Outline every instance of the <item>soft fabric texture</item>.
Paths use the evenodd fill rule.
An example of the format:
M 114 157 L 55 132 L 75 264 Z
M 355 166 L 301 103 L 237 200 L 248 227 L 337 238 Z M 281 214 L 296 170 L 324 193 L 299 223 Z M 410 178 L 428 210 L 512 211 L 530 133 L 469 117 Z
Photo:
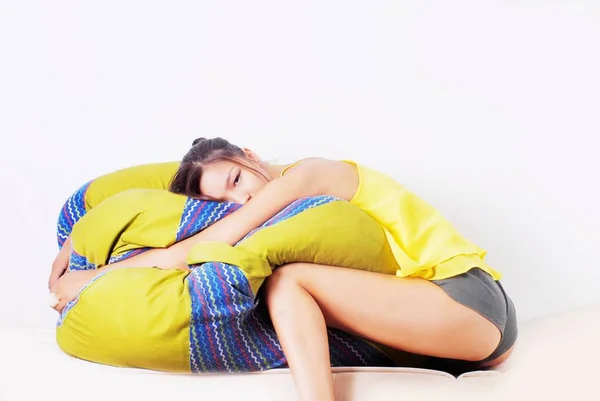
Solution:
M 488 273 L 497 281 L 502 277 L 501 273 L 484 261 L 486 251 L 465 238 L 438 210 L 410 191 L 388 175 L 353 161 L 345 161 L 356 166 L 359 177 L 359 187 L 350 202 L 367 213 L 385 228 L 391 248 L 401 268 L 396 272 L 399 277 L 415 276 L 431 280 L 439 280 L 459 275 L 474 267 L 478 267 Z
M 179 166 L 179 162 L 164 162 L 132 166 L 95 178 L 85 183 L 72 194 L 65 203 L 59 215 L 57 227 L 57 235 L 59 247 L 63 246 L 75 223 L 90 210 L 113 195 L 126 190 L 137 188 L 164 189 L 168 188 L 169 182 Z
M 77 299 L 67 304 L 57 324 L 57 343 L 64 352 L 82 359 L 115 366 L 137 367 L 176 372 L 233 372 L 256 371 L 286 366 L 286 361 L 274 331 L 258 295 L 261 285 L 274 267 L 290 262 L 305 261 L 395 274 L 398 267 L 384 231 L 372 218 L 352 204 L 332 197 L 322 196 L 298 200 L 241 240 L 235 247 L 214 243 L 200 243 L 187 256 L 192 272 L 151 268 L 125 268 L 101 274 L 81 291 Z M 178 165 L 170 163 L 128 168 L 102 177 L 83 186 L 67 201 L 59 220 L 59 245 L 70 233 L 74 249 L 69 270 L 90 269 L 127 258 L 149 249 L 166 247 L 198 232 L 241 206 L 236 204 L 201 201 L 170 193 L 165 188 Z M 377 345 L 335 330 L 329 330 L 331 358 L 333 366 L 392 366 L 393 362 Z

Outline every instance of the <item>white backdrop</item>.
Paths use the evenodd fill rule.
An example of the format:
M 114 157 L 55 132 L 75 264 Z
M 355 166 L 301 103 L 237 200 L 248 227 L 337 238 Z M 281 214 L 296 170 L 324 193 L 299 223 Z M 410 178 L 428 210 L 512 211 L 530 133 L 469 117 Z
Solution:
M 266 159 L 283 161 L 308 156 L 353 158 L 388 172 L 443 212 L 469 238 L 488 250 L 488 261 L 505 274 L 504 283 L 516 303 L 521 321 L 600 301 L 598 257 L 600 205 L 596 135 L 600 133 L 600 7 L 598 1 L 326 1 L 283 2 L 279 1 L 52 1 L 0 0 L 0 145 L 2 265 L 0 280 L 1 327 L 52 327 L 57 315 L 46 305 L 48 272 L 56 254 L 55 225 L 61 204 L 79 185 L 98 175 L 134 164 L 179 159 L 196 136 L 221 136 L 253 149 Z

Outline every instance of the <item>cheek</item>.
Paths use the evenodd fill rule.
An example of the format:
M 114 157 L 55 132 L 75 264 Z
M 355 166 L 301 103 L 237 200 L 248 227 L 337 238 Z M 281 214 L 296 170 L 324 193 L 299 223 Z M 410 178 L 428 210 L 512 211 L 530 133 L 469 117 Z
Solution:
M 246 180 L 247 186 L 246 184 L 247 190 L 247 191 L 253 193 L 257 191 L 262 188 L 265 184 L 265 182 L 259 177 L 251 173 L 250 173 Z

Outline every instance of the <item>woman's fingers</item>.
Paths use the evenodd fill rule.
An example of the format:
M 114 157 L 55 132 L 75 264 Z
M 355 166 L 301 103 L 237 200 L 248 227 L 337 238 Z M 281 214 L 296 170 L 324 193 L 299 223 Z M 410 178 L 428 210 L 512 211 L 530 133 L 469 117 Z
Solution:
M 51 308 L 56 308 L 60 301 L 56 293 L 50 293 L 48 299 L 48 303 Z
M 51 287 L 49 303 L 51 307 L 52 307 L 60 313 L 69 301 L 75 300 L 84 287 L 91 282 L 94 278 L 98 274 L 96 270 L 84 270 L 82 271 L 69 271 L 57 280 L 55 284 Z
M 50 288 L 55 285 L 58 280 L 64 273 L 68 267 L 72 251 L 72 244 L 70 235 L 67 240 L 62 247 L 56 257 L 52 264 L 51 271 L 48 284 Z
M 52 266 L 48 284 L 49 289 L 53 287 L 61 276 L 63 275 L 66 270 L 68 266 L 69 258 L 65 259 L 59 252 L 59 254 L 53 263 Z
M 68 301 L 65 297 L 59 299 L 59 302 L 54 309 L 59 313 L 62 313 L 63 310 L 68 302 Z
M 64 294 L 61 293 L 60 288 L 59 282 L 57 282 L 50 288 L 50 293 L 48 297 L 48 302 L 49 306 L 55 310 L 60 313 L 64 307 L 66 303 L 65 299 Z
M 51 307 L 59 313 L 61 313 L 64 308 L 68 302 L 68 299 L 65 297 L 55 293 L 50 293 L 48 300 L 49 306 Z
M 59 271 L 61 270 L 56 270 L 53 268 L 49 277 L 48 286 L 49 289 L 51 289 L 57 282 L 61 276 L 64 271 L 65 270 Z

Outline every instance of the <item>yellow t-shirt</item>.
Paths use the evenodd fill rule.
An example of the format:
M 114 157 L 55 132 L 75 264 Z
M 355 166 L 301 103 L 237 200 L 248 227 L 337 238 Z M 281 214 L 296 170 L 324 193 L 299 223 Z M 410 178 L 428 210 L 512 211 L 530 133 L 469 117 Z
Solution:
M 384 229 L 394 255 L 400 268 L 395 275 L 402 277 L 419 277 L 431 280 L 445 279 L 464 273 L 474 267 L 478 267 L 490 274 L 497 281 L 503 276 L 484 261 L 486 251 L 466 239 L 433 207 L 406 189 L 390 176 L 349 160 L 343 161 L 356 166 L 359 178 L 358 188 L 350 202 L 363 210 L 379 223 Z M 285 171 L 298 162 L 286 167 Z

